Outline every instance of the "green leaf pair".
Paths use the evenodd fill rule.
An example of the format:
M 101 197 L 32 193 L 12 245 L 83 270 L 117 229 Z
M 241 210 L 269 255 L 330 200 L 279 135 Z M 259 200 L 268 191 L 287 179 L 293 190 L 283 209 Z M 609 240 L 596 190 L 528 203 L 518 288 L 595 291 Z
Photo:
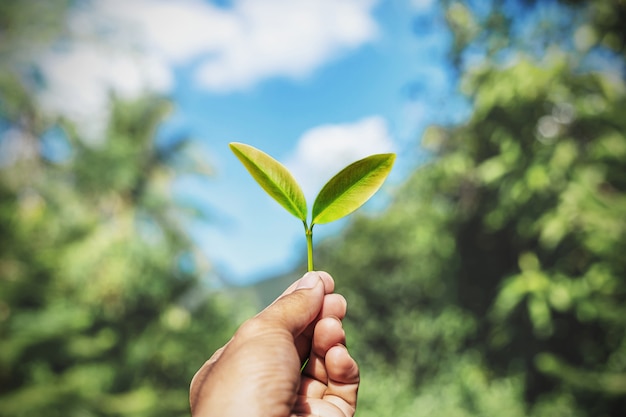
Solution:
M 230 148 L 252 176 L 266 192 L 288 211 L 303 222 L 307 239 L 308 259 L 308 271 L 313 270 L 312 246 L 312 230 L 314 225 L 332 222 L 350 214 L 364 204 L 381 187 L 392 168 L 396 155 L 392 153 L 372 155 L 357 161 L 344 168 L 325 184 L 314 201 L 310 226 L 307 221 L 308 212 L 306 200 L 300 186 L 286 167 L 265 153 L 249 145 L 238 143 L 229 143 Z

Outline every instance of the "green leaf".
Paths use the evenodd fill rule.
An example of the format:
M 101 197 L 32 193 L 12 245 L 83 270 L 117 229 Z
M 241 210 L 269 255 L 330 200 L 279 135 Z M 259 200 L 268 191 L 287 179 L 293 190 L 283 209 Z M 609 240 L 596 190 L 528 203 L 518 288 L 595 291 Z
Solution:
M 263 189 L 289 212 L 300 219 L 306 222 L 307 212 L 307 207 L 304 195 L 300 187 L 287 168 L 267 154 L 249 145 L 238 143 L 230 143 L 229 147 Z
M 339 219 L 351 213 L 365 203 L 382 185 L 392 168 L 395 158 L 395 154 L 375 154 L 355 162 L 345 168 L 326 183 L 316 198 L 313 207 L 312 224 L 328 223 Z

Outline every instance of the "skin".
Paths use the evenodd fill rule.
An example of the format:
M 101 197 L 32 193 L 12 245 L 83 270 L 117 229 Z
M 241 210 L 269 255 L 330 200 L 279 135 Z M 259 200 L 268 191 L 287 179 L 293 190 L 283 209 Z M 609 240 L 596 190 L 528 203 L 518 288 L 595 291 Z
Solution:
M 345 335 L 341 320 L 345 317 L 347 304 L 342 296 L 334 293 L 334 282 L 331 276 L 324 272 L 309 272 L 291 286 L 267 308 L 243 324 L 228 343 L 217 351 L 198 371 L 191 382 L 190 393 L 191 412 L 193 417 L 239 417 L 243 416 L 276 417 L 310 416 L 329 417 L 352 417 L 355 413 L 359 380 L 358 366 L 345 347 Z M 301 374 L 301 366 L 308 357 L 308 363 Z

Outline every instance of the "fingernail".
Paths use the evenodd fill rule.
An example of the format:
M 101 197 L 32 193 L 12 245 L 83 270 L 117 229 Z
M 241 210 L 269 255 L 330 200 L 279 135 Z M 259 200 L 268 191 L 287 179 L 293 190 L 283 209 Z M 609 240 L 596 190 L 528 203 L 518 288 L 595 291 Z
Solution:
M 300 280 L 296 288 L 297 289 L 309 289 L 315 287 L 315 286 L 320 280 L 320 275 L 315 272 L 307 272 Z

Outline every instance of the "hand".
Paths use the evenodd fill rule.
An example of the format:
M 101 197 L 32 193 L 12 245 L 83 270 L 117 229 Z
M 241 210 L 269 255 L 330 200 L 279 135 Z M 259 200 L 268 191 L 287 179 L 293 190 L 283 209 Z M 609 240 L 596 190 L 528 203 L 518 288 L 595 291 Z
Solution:
M 227 344 L 216 352 L 195 375 L 191 383 L 190 392 L 191 411 L 194 417 L 218 416 L 223 417 L 259 416 L 266 417 L 312 416 L 329 417 L 352 417 L 355 411 L 359 378 L 358 366 L 349 354 L 345 346 L 345 336 L 341 321 L 346 315 L 346 303 L 342 296 L 334 293 L 334 281 L 326 272 L 309 272 L 287 289 L 282 295 L 263 311 L 242 325 Z M 308 362 L 302 374 L 299 369 L 308 357 Z

